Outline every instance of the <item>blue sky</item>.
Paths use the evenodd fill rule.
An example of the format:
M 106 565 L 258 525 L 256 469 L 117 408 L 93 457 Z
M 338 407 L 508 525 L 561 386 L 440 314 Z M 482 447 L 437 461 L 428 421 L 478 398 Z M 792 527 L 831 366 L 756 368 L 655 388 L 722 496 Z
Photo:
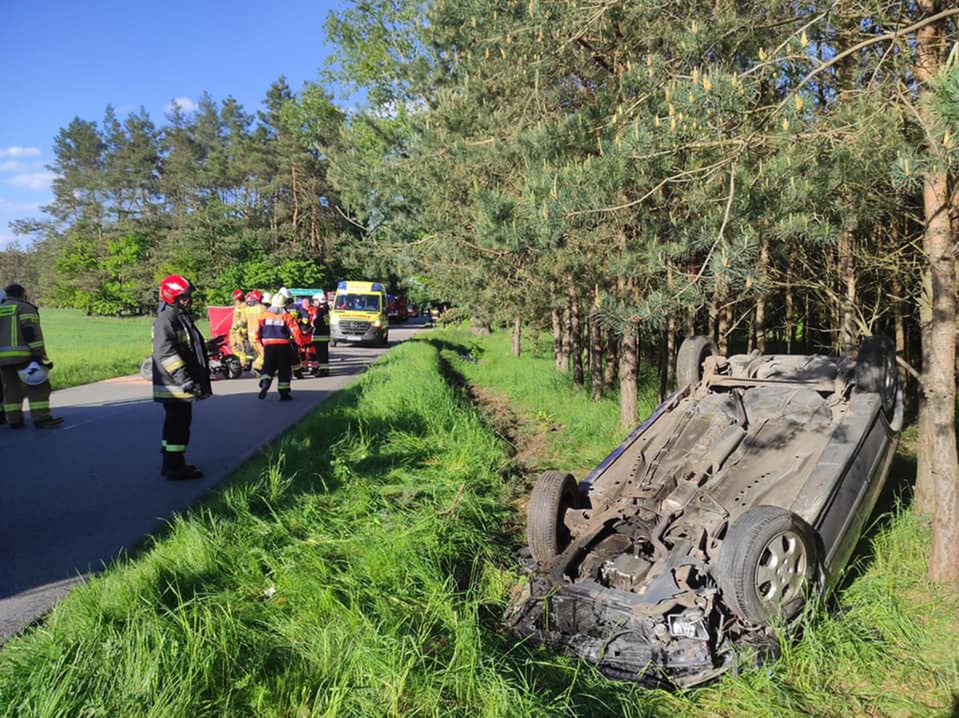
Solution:
M 282 74 L 296 92 L 306 80 L 315 80 L 329 53 L 322 26 L 330 10 L 348 5 L 344 0 L 279 0 L 274 2 L 245 0 L 168 0 L 159 3 L 109 0 L 87 3 L 64 0 L 0 0 L 0 249 L 14 239 L 7 223 L 14 219 L 41 215 L 38 207 L 51 199 L 50 174 L 43 166 L 51 161 L 54 135 L 75 116 L 99 122 L 108 103 L 123 117 L 143 106 L 156 124 L 162 124 L 165 108 L 176 98 L 186 109 L 206 91 L 218 102 L 232 94 L 249 112 L 258 108 L 270 84 Z

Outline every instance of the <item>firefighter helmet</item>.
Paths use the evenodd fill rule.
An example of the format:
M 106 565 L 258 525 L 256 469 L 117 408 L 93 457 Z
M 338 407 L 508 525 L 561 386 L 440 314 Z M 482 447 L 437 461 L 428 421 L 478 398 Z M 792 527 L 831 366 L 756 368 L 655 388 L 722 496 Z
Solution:
M 243 290 L 237 289 L 232 292 L 232 298 L 236 301 L 244 301 L 244 295 Z
M 195 290 L 190 281 L 181 275 L 169 275 L 161 281 L 159 293 L 162 301 L 168 304 L 174 303 L 177 298 L 185 294 L 189 295 Z
M 278 294 L 283 296 L 285 300 L 286 299 L 290 299 L 292 295 L 287 287 L 283 286 L 278 290 Z
M 48 377 L 48 373 L 46 369 L 36 361 L 32 361 L 24 368 L 17 371 L 18 375 L 23 383 L 32 386 L 40 385 L 47 381 Z
M 247 301 L 253 301 L 257 303 L 261 302 L 263 298 L 263 293 L 258 290 L 254 289 L 247 293 L 246 297 Z
M 324 293 L 317 293 L 312 296 L 312 300 L 321 304 L 326 304 L 326 297 Z
M 269 306 L 271 303 L 273 298 L 273 294 L 268 291 L 263 293 L 260 299 L 261 303 Z

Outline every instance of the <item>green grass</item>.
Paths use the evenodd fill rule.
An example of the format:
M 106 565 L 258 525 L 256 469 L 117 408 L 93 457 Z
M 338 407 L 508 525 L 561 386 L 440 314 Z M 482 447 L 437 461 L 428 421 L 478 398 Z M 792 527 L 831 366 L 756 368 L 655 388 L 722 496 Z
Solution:
M 543 465 L 585 466 L 619 439 L 615 398 L 592 405 L 554 376 L 551 364 L 534 357 L 509 358 L 504 338 L 477 339 L 456 333 L 436 333 L 393 349 L 354 385 L 341 391 L 259 458 L 247 465 L 217 495 L 183 515 L 134 559 L 120 563 L 64 600 L 44 622 L 0 650 L 0 715 L 35 716 L 572 716 L 805 716 L 948 715 L 959 686 L 957 611 L 959 599 L 954 592 L 936 596 L 924 578 L 929 528 L 900 507 L 873 527 L 855 572 L 837 598 L 843 612 L 812 611 L 803 634 L 777 662 L 697 691 L 672 694 L 605 680 L 587 665 L 517 644 L 502 628 L 501 615 L 518 575 L 512 553 L 518 543 L 513 503 L 524 491 L 510 447 L 447 380 L 461 372 L 493 394 L 514 397 L 513 410 L 531 433 L 539 422 L 546 431 Z
M 41 309 L 41 323 L 48 354 L 55 366 L 50 376 L 54 390 L 109 378 L 137 373 L 142 360 L 151 353 L 151 340 L 152 316 L 126 318 L 88 317 L 78 310 L 64 309 Z M 197 323 L 205 337 L 209 329 L 205 318 Z

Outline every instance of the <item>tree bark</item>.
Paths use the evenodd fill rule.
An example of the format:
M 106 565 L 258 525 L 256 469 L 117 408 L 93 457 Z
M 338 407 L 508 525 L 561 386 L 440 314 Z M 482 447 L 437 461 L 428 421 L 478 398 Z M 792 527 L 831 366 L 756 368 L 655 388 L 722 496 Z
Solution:
M 518 315 L 513 321 L 512 336 L 512 355 L 517 358 L 521 356 L 521 330 L 522 326 L 521 319 Z
M 567 280 L 567 296 L 569 303 L 569 336 L 570 356 L 573 375 L 573 386 L 577 388 L 583 388 L 584 380 L 582 356 L 582 336 L 580 312 L 580 307 L 571 275 Z
M 728 356 L 729 348 L 729 333 L 732 322 L 732 307 L 731 303 L 728 303 L 719 310 L 718 333 L 718 349 L 721 356 Z
M 675 362 L 672 360 L 676 353 L 676 323 L 675 318 L 671 316 L 667 321 L 666 338 L 666 356 L 665 379 L 665 387 L 667 391 L 675 385 Z
M 760 291 L 756 303 L 754 322 L 755 347 L 761 355 L 766 353 L 766 326 L 765 317 L 766 311 L 765 296 L 764 292 Z M 769 251 L 767 241 L 763 240 L 760 247 L 760 263 L 759 270 L 761 277 L 761 281 L 765 282 L 766 275 L 768 274 L 769 258 Z
M 614 389 L 618 374 L 619 348 L 620 338 L 610 331 L 607 338 L 606 361 L 604 376 L 604 383 L 607 388 Z
M 619 361 L 620 395 L 620 425 L 623 430 L 631 429 L 635 423 L 636 417 L 637 393 L 636 368 L 636 339 L 637 327 L 632 323 L 628 323 L 623 336 Z
M 840 309 L 840 325 L 839 348 L 842 356 L 855 357 L 858 345 L 855 322 L 856 279 L 854 255 L 855 249 L 855 234 L 854 227 L 846 226 L 841 233 L 839 247 L 839 266 L 843 288 L 842 299 Z
M 931 476 L 935 500 L 928 576 L 933 582 L 952 583 L 959 581 L 959 487 L 959 458 L 957 454 L 955 425 L 956 295 L 955 242 L 951 229 L 947 171 L 932 157 L 933 163 L 924 176 L 923 197 L 926 225 L 923 241 L 924 259 L 928 268 L 931 290 L 928 300 L 931 307 L 931 319 L 927 345 L 923 346 L 923 390 L 926 418 L 921 427 L 930 448 L 929 454 L 919 451 L 917 464 Z M 945 46 L 942 24 L 931 24 L 917 31 L 918 60 L 915 75 L 924 88 L 920 93 L 920 110 L 932 124 L 924 99 L 929 93 L 928 85 L 940 68 Z M 925 13 L 934 13 L 941 4 L 933 0 L 917 0 L 918 8 Z
M 785 331 L 786 353 L 791 355 L 796 339 L 796 327 L 794 307 L 794 296 L 792 284 L 792 272 L 787 260 L 785 284 Z
M 603 344 L 602 330 L 597 319 L 597 313 L 601 307 L 601 293 L 599 284 L 594 284 L 593 312 L 590 322 L 590 367 L 592 383 L 592 400 L 599 401 L 602 397 L 604 381 L 602 364 Z
M 561 312 L 558 308 L 554 307 L 551 310 L 551 319 L 553 342 L 554 365 L 557 371 L 566 373 L 562 361 L 563 351 L 563 343 L 562 339 L 563 331 Z
M 559 371 L 564 374 L 568 373 L 570 366 L 570 327 L 569 329 L 570 313 L 568 307 L 564 307 L 560 312 L 561 316 L 560 356 L 558 364 Z

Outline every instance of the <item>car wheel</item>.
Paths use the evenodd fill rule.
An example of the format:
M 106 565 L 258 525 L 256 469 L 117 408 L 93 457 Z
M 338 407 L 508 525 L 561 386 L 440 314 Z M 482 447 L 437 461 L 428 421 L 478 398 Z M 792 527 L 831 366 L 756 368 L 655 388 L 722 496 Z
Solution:
M 898 386 L 898 374 L 896 366 L 896 355 L 895 344 L 887 337 L 878 335 L 865 338 L 861 343 L 857 358 L 856 371 L 856 392 L 879 394 L 883 410 L 889 419 L 895 414 Z
M 153 361 L 151 356 L 142 361 L 139 369 L 139 373 L 141 377 L 151 382 L 153 378 Z
M 570 533 L 564 521 L 566 511 L 575 507 L 577 496 L 577 484 L 572 475 L 559 471 L 551 470 L 543 473 L 537 480 L 530 495 L 527 532 L 530 550 L 533 557 L 537 562 L 542 562 L 560 554 L 570 542 Z
M 790 621 L 802 608 L 808 588 L 815 578 L 818 564 L 818 546 L 813 529 L 799 516 L 783 508 L 771 506 L 759 506 L 744 512 L 730 527 L 723 541 L 717 568 L 717 578 L 724 600 L 731 610 L 742 619 L 755 624 L 768 624 L 779 616 Z
M 229 379 L 235 379 L 240 377 L 243 372 L 242 364 L 238 358 L 234 356 L 226 356 L 223 361 L 223 369 L 225 376 Z
M 704 336 L 693 336 L 686 339 L 682 342 L 677 356 L 676 367 L 676 374 L 677 384 L 680 388 L 690 384 L 698 384 L 703 378 L 703 363 L 708 356 L 715 356 L 719 354 L 717 346 L 711 338 Z

